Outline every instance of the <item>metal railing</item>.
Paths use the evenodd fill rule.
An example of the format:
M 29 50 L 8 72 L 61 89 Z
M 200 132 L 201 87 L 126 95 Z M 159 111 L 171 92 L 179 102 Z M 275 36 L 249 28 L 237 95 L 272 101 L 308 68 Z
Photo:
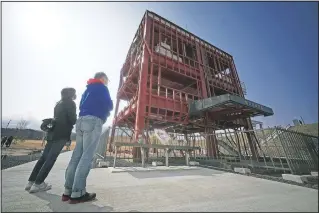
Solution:
M 168 153 L 163 149 L 156 148 L 155 145 L 163 145 L 154 132 L 145 133 L 143 141 L 150 146 L 144 152 L 146 166 L 154 161 L 161 161 L 165 166 L 166 157 L 170 158 L 170 165 L 185 165 L 185 156 L 189 153 L 189 160 L 197 161 L 202 165 L 206 165 L 214 167 L 232 170 L 235 167 L 249 168 L 253 173 L 275 175 L 284 173 L 299 174 L 308 174 L 312 171 L 318 171 L 318 137 L 313 136 L 277 127 L 273 128 L 244 131 L 228 131 L 211 133 L 193 134 L 184 135 L 182 134 L 168 133 L 169 137 L 165 145 L 171 145 L 183 147 L 193 147 L 192 153 L 182 149 L 173 149 Z M 141 166 L 141 147 L 135 147 L 127 143 L 137 143 L 134 139 L 134 133 L 132 130 L 117 128 L 115 132 L 114 143 L 122 143 L 122 145 L 118 146 L 116 154 L 107 152 L 108 156 L 112 157 L 116 156 L 119 163 L 117 166 Z M 214 148 L 215 152 L 209 150 Z
M 97 166 L 97 160 L 100 159 L 104 161 L 108 160 L 107 159 L 107 155 L 106 157 L 107 151 L 107 147 L 109 139 L 110 131 L 110 127 L 109 127 L 101 134 L 98 146 L 97 146 L 94 157 L 92 166 L 93 168 Z
M 207 153 L 199 153 L 198 158 L 203 164 L 211 164 L 217 166 L 221 166 L 232 169 L 236 167 L 250 168 L 252 172 L 272 174 L 279 173 L 304 174 L 308 174 L 312 171 L 318 171 L 318 138 L 312 136 L 276 127 L 276 128 L 252 130 L 248 131 L 237 131 L 212 134 L 216 137 L 217 141 L 214 145 L 218 144 L 216 148 L 218 152 L 216 156 L 208 156 Z M 206 148 L 206 140 L 202 141 L 204 151 Z M 252 153 L 257 153 L 255 158 Z

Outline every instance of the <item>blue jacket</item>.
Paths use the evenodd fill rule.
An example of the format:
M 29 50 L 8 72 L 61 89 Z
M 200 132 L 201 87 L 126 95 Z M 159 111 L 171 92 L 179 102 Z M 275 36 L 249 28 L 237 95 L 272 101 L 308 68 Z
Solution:
M 84 116 L 89 115 L 97 117 L 101 119 L 102 119 L 104 123 L 108 117 L 113 109 L 113 103 L 110 96 L 108 89 L 100 80 L 96 79 L 90 79 L 87 83 L 87 88 L 85 92 L 83 94 L 81 100 L 79 109 L 80 109 L 79 117 L 80 116 Z

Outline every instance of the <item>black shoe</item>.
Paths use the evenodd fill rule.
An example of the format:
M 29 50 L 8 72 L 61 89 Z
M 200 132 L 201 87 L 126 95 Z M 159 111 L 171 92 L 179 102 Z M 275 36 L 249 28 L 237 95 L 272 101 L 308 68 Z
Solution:
M 86 194 L 82 196 L 77 198 L 72 198 L 71 196 L 69 203 L 71 204 L 75 204 L 79 203 L 88 202 L 94 200 L 96 197 L 96 193 L 89 193 L 87 192 Z

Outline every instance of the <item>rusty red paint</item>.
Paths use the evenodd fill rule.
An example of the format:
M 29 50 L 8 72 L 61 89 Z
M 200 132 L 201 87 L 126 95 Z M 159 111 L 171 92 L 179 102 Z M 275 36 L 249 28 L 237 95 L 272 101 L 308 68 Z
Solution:
M 208 97 L 217 95 L 218 90 L 237 95 L 244 96 L 238 75 L 232 56 L 182 29 L 166 20 L 163 20 L 172 26 L 168 26 L 161 21 L 153 19 L 146 13 L 141 22 L 135 37 L 138 42 L 132 44 L 126 58 L 121 70 L 121 78 L 117 95 L 118 100 L 126 100 L 130 101 L 129 105 L 120 112 L 118 112 L 119 101 L 116 102 L 115 113 L 113 124 L 114 127 L 128 124 L 135 130 L 135 139 L 143 132 L 149 128 L 149 123 L 163 122 L 181 124 L 189 124 L 188 109 L 188 100 L 203 99 Z M 213 156 L 217 156 L 217 140 L 210 137 L 208 147 L 210 147 L 208 151 L 209 155 Z M 219 114 L 207 114 L 205 124 L 209 126 L 214 119 L 219 118 Z M 230 72 L 227 76 L 230 80 L 225 80 L 226 74 L 221 74 L 222 78 L 217 78 L 215 75 L 227 66 Z M 212 57 L 212 68 L 207 61 L 202 60 L 204 53 Z M 134 48 L 142 50 L 137 57 L 131 54 Z M 205 70 L 209 70 L 212 74 L 212 79 L 208 79 Z M 250 119 L 244 121 L 245 125 L 250 127 Z M 189 83 L 182 84 L 179 80 L 183 78 Z M 111 143 L 114 139 L 114 131 L 111 132 Z M 122 79 L 122 76 L 127 76 L 124 83 Z M 162 55 L 161 51 L 166 53 L 166 56 Z M 166 45 L 171 48 L 165 49 Z M 194 56 L 190 56 L 191 52 Z M 187 87 L 190 83 L 191 87 Z

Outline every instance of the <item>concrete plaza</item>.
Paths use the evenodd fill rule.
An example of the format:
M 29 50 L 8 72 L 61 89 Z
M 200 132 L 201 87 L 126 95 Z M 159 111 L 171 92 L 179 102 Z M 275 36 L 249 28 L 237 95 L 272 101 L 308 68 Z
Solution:
M 211 211 L 252 211 L 271 211 L 318 212 L 318 190 L 246 176 L 214 170 L 201 168 L 197 169 L 190 169 L 153 171 L 141 172 L 143 171 L 111 173 L 109 168 L 92 169 L 88 178 L 87 185 L 88 192 L 97 192 L 97 200 L 87 203 L 72 205 L 61 202 L 61 194 L 63 193 L 64 173 L 72 152 L 67 152 L 60 155 L 46 181 L 54 186 L 50 191 L 31 194 L 23 190 L 32 169 L 36 162 L 32 162 L 7 169 L 2 170 L 2 211 L 9 212 L 14 211 L 29 212 L 33 211 L 40 212 L 97 212 L 120 211 L 136 212 L 141 211 L 184 211 L 188 212 Z

